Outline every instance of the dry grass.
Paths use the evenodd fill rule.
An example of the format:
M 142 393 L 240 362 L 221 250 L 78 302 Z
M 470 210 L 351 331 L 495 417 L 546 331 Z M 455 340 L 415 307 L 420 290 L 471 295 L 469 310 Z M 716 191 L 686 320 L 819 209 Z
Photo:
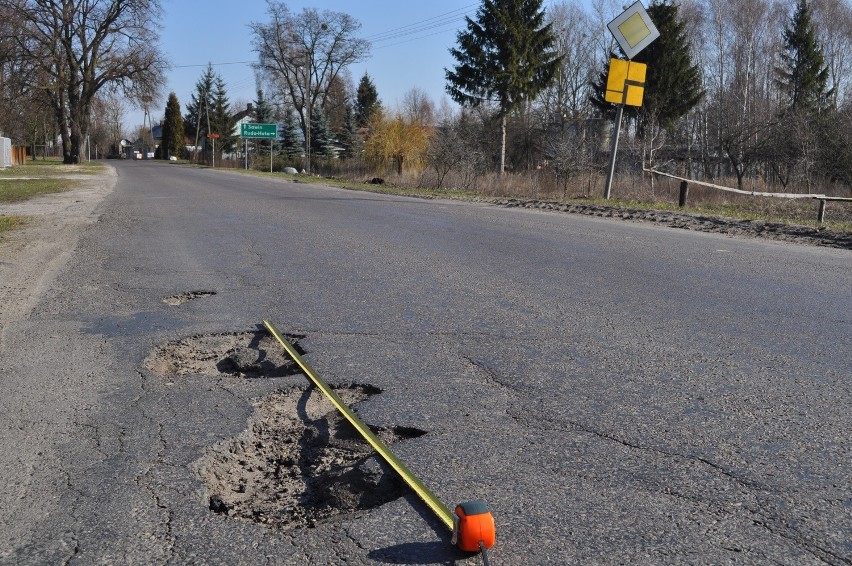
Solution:
M 671 210 L 678 210 L 679 180 L 659 177 L 652 182 L 650 175 L 618 173 L 613 183 L 612 200 L 602 200 L 606 175 L 599 170 L 587 169 L 576 174 L 565 183 L 560 183 L 548 172 L 535 172 L 500 176 L 492 173 L 473 178 L 451 173 L 444 178 L 441 189 L 437 189 L 438 177 L 434 171 L 406 172 L 400 176 L 393 174 L 386 177 L 382 192 L 402 191 L 438 195 L 461 195 L 592 203 L 639 208 Z M 818 200 L 810 198 L 792 199 L 735 194 L 694 184 L 690 185 L 686 211 L 695 213 L 790 224 L 817 225 Z M 852 202 L 828 201 L 824 226 L 845 231 L 852 231 Z M 850 197 L 849 187 L 819 187 L 819 192 L 831 196 Z M 721 186 L 736 187 L 736 179 L 715 180 Z M 766 187 L 749 185 L 749 189 L 764 191 Z M 356 176 L 362 179 L 370 175 L 360 171 Z

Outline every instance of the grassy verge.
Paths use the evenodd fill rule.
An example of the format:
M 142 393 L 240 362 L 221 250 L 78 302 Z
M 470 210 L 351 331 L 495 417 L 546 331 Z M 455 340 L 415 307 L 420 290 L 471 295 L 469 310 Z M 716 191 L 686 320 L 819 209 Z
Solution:
M 0 240 L 2 240 L 2 235 L 3 233 L 24 227 L 28 221 L 27 217 L 11 215 L 0 215 Z
M 95 175 L 100 173 L 104 167 L 103 163 L 97 161 L 85 162 L 74 165 L 64 165 L 61 159 L 50 158 L 46 160 L 29 160 L 22 165 L 18 165 L 10 168 L 0 169 L 0 180 L 4 177 L 55 177 L 73 175 Z
M 816 221 L 817 201 L 809 199 L 794 200 L 722 195 L 696 187 L 692 189 L 688 206 L 681 208 L 677 205 L 677 185 L 671 182 L 672 188 L 666 196 L 659 186 L 657 195 L 637 195 L 633 197 L 606 199 L 577 196 L 567 197 L 550 194 L 534 197 L 519 190 L 514 194 L 498 191 L 487 192 L 459 189 L 440 189 L 414 186 L 409 178 L 407 187 L 392 183 L 372 184 L 345 179 L 314 176 L 293 175 L 275 172 L 226 168 L 227 171 L 256 176 L 290 180 L 294 182 L 319 184 L 351 190 L 405 196 L 499 201 L 503 199 L 538 200 L 568 204 L 651 211 L 662 211 L 700 216 L 721 217 L 744 220 L 821 228 L 852 233 L 852 203 L 833 202 L 829 204 L 826 220 L 822 225 Z
M 21 202 L 41 194 L 61 192 L 73 188 L 74 184 L 66 179 L 0 179 L 0 203 L 4 204 Z

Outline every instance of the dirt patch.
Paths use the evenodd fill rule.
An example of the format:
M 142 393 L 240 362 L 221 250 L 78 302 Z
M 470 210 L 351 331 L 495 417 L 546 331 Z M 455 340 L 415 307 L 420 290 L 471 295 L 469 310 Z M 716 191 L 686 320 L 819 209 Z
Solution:
M 162 299 L 162 302 L 171 306 L 179 306 L 185 303 L 198 298 L 217 295 L 215 291 L 192 291 L 184 293 L 170 296 Z
M 619 219 L 642 222 L 651 222 L 675 228 L 697 231 L 718 233 L 739 237 L 751 237 L 844 249 L 852 249 L 852 232 L 754 220 L 745 220 L 667 211 L 638 209 L 597 205 L 570 204 L 553 201 L 522 199 L 479 199 L 500 206 L 512 208 L 517 207 Z
M 372 448 L 342 416 L 319 390 L 312 388 L 272 394 L 257 402 L 247 430 L 238 436 L 213 446 L 195 466 L 206 487 L 205 502 L 213 512 L 282 529 L 309 527 L 383 504 L 402 496 L 407 488 L 401 479 L 374 455 Z M 349 406 L 381 391 L 371 386 L 353 385 L 336 389 L 338 393 Z M 400 439 L 420 436 L 426 432 L 408 428 L 390 430 L 373 428 L 374 432 L 388 445 Z
M 10 324 L 25 319 L 33 307 L 51 285 L 55 277 L 69 259 L 83 230 L 98 219 L 97 207 L 113 190 L 118 176 L 113 167 L 97 168 L 97 176 L 81 177 L 72 184 L 75 188 L 64 192 L 39 196 L 26 201 L 12 204 L 0 204 L 0 216 L 27 219 L 22 229 L 11 233 L 7 232 L 0 242 L 0 350 L 5 342 L 5 335 Z
M 215 376 L 222 374 L 245 378 L 280 377 L 298 373 L 298 368 L 274 339 L 264 331 L 258 330 L 245 332 L 199 335 L 174 341 L 157 348 L 145 359 L 144 366 L 157 376 L 164 377 L 178 377 L 190 375 L 200 375 Z M 301 336 L 289 336 L 291 342 L 296 343 Z

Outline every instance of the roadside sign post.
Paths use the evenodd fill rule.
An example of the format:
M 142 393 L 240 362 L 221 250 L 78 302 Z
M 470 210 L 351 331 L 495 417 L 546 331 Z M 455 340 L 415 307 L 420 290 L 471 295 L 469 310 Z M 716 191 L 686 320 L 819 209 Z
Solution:
M 216 133 L 210 133 L 207 137 L 212 140 L 212 167 L 215 168 L 215 163 L 216 139 L 220 138 L 220 134 Z
M 625 105 L 641 106 L 644 90 L 647 65 L 632 62 L 632 58 L 646 47 L 660 35 L 641 2 L 637 1 L 609 23 L 608 28 L 626 56 L 628 60 L 611 59 L 606 86 L 605 100 L 618 104 L 615 120 L 610 160 L 603 197 L 608 200 L 610 196 L 622 119 Z
M 252 123 L 244 123 L 240 125 L 240 136 L 246 140 L 246 169 L 248 168 L 247 163 L 247 152 L 248 154 L 247 143 L 247 139 L 266 139 L 270 140 L 270 172 L 272 172 L 272 152 L 274 140 L 278 138 L 278 125 L 273 123 L 272 124 Z

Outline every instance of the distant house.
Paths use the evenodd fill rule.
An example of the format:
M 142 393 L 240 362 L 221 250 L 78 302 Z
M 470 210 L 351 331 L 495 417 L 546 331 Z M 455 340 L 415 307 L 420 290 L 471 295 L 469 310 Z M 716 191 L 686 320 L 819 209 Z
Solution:
M 161 123 L 150 128 L 150 134 L 146 134 L 138 138 L 131 144 L 125 145 L 123 150 L 126 157 L 131 159 L 135 158 L 152 159 L 157 148 L 160 144 L 162 140 L 163 124 Z
M 233 115 L 234 124 L 233 135 L 239 137 L 241 133 L 241 126 L 245 123 L 253 123 L 255 119 L 255 115 L 253 105 L 252 103 L 248 103 L 246 109 Z

